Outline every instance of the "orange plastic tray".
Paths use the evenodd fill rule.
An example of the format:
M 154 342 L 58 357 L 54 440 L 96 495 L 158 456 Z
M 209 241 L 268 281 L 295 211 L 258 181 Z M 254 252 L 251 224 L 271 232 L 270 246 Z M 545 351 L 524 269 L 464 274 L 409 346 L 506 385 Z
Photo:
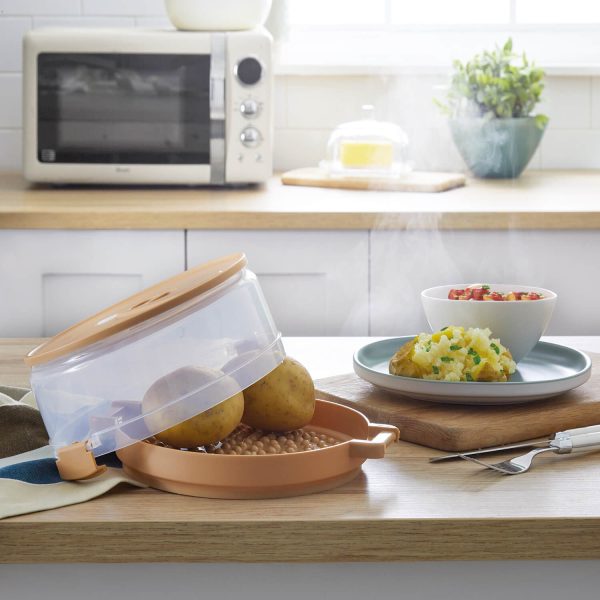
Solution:
M 241 499 L 273 498 L 307 494 L 330 489 L 348 482 L 358 475 L 366 458 L 383 458 L 387 446 L 399 438 L 399 430 L 392 425 L 371 424 L 365 416 L 355 410 L 332 402 L 317 399 L 314 417 L 307 427 L 319 431 L 325 431 L 343 442 L 323 449 L 280 455 L 222 455 L 183 451 L 140 442 L 119 450 L 117 454 L 123 463 L 124 472 L 141 482 L 164 491 L 187 495 L 212 498 Z

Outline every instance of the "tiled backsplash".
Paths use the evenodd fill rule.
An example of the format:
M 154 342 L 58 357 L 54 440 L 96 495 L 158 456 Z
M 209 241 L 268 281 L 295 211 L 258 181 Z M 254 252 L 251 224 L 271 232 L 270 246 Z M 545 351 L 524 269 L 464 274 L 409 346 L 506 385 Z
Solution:
M 453 146 L 445 120 L 434 105 L 431 98 L 442 95 L 444 76 L 386 75 L 377 76 L 277 76 L 275 87 L 275 166 L 277 170 L 316 165 L 324 156 L 328 135 L 338 123 L 360 117 L 362 104 L 375 104 L 377 117 L 398 122 L 407 132 L 411 141 L 411 155 L 418 169 L 464 170 L 464 164 Z M 28 29 L 43 26 L 160 27 L 169 25 L 165 15 L 162 0 L 0 0 L 0 168 L 19 168 L 21 162 L 21 38 Z M 600 77 L 548 77 L 541 110 L 550 116 L 550 125 L 541 144 L 529 168 L 600 168 Z

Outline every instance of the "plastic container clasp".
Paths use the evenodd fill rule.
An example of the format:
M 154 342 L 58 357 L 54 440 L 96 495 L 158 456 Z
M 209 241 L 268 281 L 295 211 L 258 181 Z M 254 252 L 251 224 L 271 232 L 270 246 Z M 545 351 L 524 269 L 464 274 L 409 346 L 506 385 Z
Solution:
M 56 465 L 62 480 L 69 481 L 84 480 L 93 478 L 105 472 L 107 468 L 103 465 L 97 465 L 94 455 L 87 447 L 85 442 L 76 442 L 57 450 L 57 456 Z

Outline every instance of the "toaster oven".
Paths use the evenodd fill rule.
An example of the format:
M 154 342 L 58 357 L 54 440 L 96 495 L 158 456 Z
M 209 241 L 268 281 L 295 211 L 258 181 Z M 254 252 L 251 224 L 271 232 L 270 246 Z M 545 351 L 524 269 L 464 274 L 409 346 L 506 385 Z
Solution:
M 198 184 L 219 185 L 263 182 L 272 174 L 272 91 L 271 38 L 265 30 L 230 32 L 187 32 L 171 30 L 109 29 L 49 29 L 31 30 L 24 38 L 24 172 L 26 179 L 35 182 L 108 184 Z

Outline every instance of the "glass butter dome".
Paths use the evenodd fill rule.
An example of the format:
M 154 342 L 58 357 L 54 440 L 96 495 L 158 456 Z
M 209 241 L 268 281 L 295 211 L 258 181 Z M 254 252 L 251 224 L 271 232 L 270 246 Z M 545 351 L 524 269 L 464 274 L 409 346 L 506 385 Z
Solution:
M 370 105 L 363 105 L 363 119 L 342 124 L 337 127 L 329 138 L 327 150 L 327 159 L 322 165 L 331 177 L 398 177 L 411 172 L 411 166 L 408 160 L 408 149 L 409 141 L 405 132 L 395 123 L 374 120 L 373 115 L 374 106 Z

